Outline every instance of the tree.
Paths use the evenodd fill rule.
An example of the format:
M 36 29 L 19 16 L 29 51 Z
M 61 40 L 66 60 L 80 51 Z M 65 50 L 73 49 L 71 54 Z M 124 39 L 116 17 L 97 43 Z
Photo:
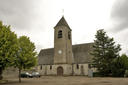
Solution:
M 100 74 L 104 76 L 107 76 L 111 74 L 111 66 L 113 59 L 114 59 L 119 56 L 119 52 L 121 49 L 119 44 L 117 45 L 116 46 L 113 38 L 109 38 L 106 33 L 103 29 L 100 30 L 98 30 L 95 36 L 96 40 L 94 40 L 93 51 L 91 54 L 94 56 L 93 59 L 93 66 L 96 67 Z
M 127 71 L 128 69 L 128 58 L 126 54 L 121 55 L 123 56 L 117 57 L 117 58 L 113 60 L 111 68 L 112 72 L 112 76 L 119 77 L 124 77 L 126 69 Z
M 29 38 L 25 36 L 22 36 L 18 39 L 19 49 L 16 55 L 15 56 L 15 61 L 14 66 L 18 68 L 19 70 L 19 82 L 21 82 L 21 80 L 20 75 L 22 70 L 24 69 L 28 69 L 36 65 L 37 61 L 36 60 L 36 56 L 35 47 L 34 43 L 31 42 Z
M 10 30 L 10 26 L 3 25 L 3 24 L 0 20 L 0 81 L 2 78 L 2 74 L 4 69 L 12 64 L 14 57 L 14 56 L 16 53 L 18 49 L 18 44 L 17 46 L 18 41 L 17 43 L 17 37 L 15 33 Z

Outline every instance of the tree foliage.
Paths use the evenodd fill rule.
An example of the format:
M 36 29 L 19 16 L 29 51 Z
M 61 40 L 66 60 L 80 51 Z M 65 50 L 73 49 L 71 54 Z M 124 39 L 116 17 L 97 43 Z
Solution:
M 119 52 L 121 49 L 119 44 L 117 45 L 116 46 L 113 38 L 109 38 L 106 33 L 103 29 L 100 30 L 98 30 L 95 36 L 96 40 L 94 40 L 93 51 L 91 54 L 94 56 L 93 61 L 93 66 L 96 67 L 100 74 L 106 76 L 110 74 L 111 72 L 111 66 L 113 59 L 114 59 L 119 56 Z
M 29 38 L 25 36 L 21 36 L 18 40 L 18 43 L 19 49 L 16 55 L 15 56 L 15 61 L 14 66 L 18 68 L 19 70 L 19 76 L 21 72 L 21 70 L 26 69 L 28 69 L 36 65 L 37 61 L 36 60 L 36 56 L 35 47 L 34 43 L 31 42 Z M 20 75 L 19 77 L 19 82 L 21 82 Z
M 24 36 L 22 36 L 18 39 L 16 34 L 10 30 L 10 26 L 3 25 L 2 21 L 1 23 L 0 21 L 0 81 L 2 78 L 2 73 L 5 68 L 9 66 L 13 66 L 18 68 L 19 69 L 19 73 L 20 73 L 22 69 L 28 69 L 36 65 L 37 62 L 36 55 L 34 42 L 33 44 L 28 37 Z
M 18 49 L 18 47 L 17 43 L 18 43 L 16 34 L 10 30 L 10 26 L 3 25 L 3 24 L 0 20 L 0 79 L 2 79 L 2 73 L 3 71 L 6 67 L 10 66 L 13 61 L 15 55 Z
M 124 77 L 126 69 L 127 71 L 128 69 L 128 56 L 125 54 L 121 55 L 123 56 L 117 57 L 117 58 L 113 60 L 111 68 L 112 70 L 112 76 L 119 77 Z

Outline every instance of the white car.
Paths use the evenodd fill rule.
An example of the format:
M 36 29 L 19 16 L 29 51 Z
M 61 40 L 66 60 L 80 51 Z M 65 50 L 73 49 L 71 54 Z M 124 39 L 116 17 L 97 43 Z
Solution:
M 32 72 L 32 77 L 40 77 L 40 76 L 39 72 Z

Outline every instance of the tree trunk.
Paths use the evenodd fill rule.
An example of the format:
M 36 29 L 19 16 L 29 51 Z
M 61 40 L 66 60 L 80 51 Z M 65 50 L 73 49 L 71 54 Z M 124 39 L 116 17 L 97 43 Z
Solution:
M 2 74 L 3 72 L 3 70 L 1 66 L 0 68 L 0 80 L 4 79 L 3 78 Z
M 19 67 L 19 83 L 21 83 L 21 69 Z

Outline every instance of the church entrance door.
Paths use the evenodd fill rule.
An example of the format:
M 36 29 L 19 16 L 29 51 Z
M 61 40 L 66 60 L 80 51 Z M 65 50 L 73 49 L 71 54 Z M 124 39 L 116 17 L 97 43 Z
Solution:
M 63 74 L 63 68 L 61 66 L 57 68 L 57 74 L 58 76 L 62 76 Z

